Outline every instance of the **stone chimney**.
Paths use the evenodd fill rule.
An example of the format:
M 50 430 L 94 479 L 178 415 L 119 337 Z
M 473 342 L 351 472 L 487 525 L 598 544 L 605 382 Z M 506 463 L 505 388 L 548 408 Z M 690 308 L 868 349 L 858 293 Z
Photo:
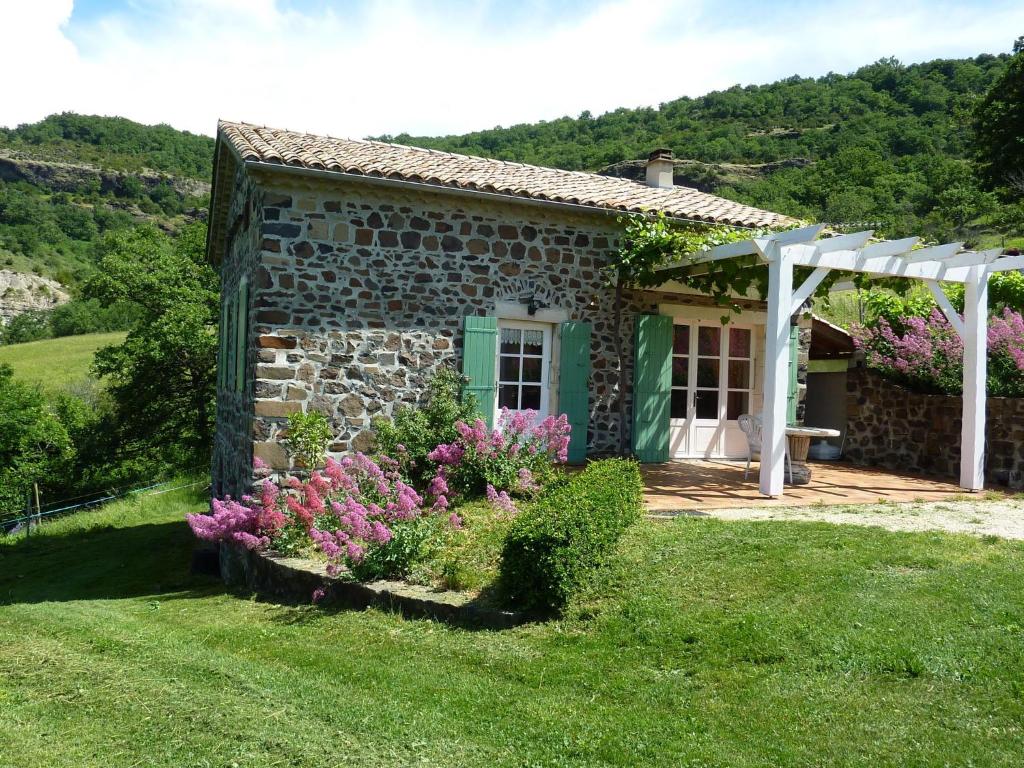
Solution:
M 650 152 L 646 167 L 646 182 L 649 186 L 661 188 L 673 188 L 674 163 L 672 150 L 662 148 Z

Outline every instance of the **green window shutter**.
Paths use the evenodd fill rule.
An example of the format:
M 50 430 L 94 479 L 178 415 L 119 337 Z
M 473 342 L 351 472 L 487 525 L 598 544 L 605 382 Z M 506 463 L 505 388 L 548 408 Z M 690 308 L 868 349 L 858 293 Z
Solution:
M 558 396 L 558 405 L 560 412 L 566 414 L 571 427 L 568 462 L 576 464 L 585 462 L 587 447 L 587 435 L 590 417 L 589 385 L 591 357 L 590 353 L 591 327 L 588 323 L 568 322 L 560 324 L 560 362 Z
M 227 377 L 227 359 L 229 342 L 228 341 L 228 302 L 226 298 L 221 302 L 220 313 L 218 357 L 218 388 L 222 389 L 226 387 Z
M 799 326 L 791 326 L 790 335 L 789 366 L 788 370 L 789 374 L 787 396 L 787 423 L 793 425 L 796 421 L 797 407 L 798 379 L 797 375 L 798 367 L 799 341 Z
M 238 296 L 236 308 L 235 373 L 235 391 L 239 392 L 243 391 L 245 384 L 245 369 L 247 357 L 246 350 L 246 344 L 248 336 L 248 285 L 247 280 L 243 278 L 238 287 Z
M 223 377 L 225 390 L 234 391 L 235 353 L 235 321 L 236 317 L 234 297 L 228 297 L 225 301 L 224 360 L 224 370 Z
M 672 317 L 656 315 L 639 315 L 636 322 L 632 443 L 635 456 L 642 462 L 663 462 L 669 460 L 669 427 L 671 380 L 671 355 L 673 336 Z
M 493 426 L 496 391 L 496 367 L 497 319 L 493 317 L 464 316 L 464 344 L 462 366 L 463 373 L 469 380 L 466 391 L 476 397 L 478 407 L 488 426 Z

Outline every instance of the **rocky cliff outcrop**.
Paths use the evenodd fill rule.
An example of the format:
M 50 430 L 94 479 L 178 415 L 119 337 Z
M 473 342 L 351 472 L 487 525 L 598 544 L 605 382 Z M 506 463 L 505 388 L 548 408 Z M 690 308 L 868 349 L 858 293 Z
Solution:
M 69 296 L 64 290 L 62 285 L 56 281 L 48 278 L 6 270 L 0 270 L 0 323 L 7 324 L 13 317 L 26 311 L 50 309 L 69 300 Z
M 19 152 L 6 149 L 0 152 L 0 181 L 13 182 L 22 181 L 57 192 L 84 193 L 92 191 L 117 194 L 125 191 L 127 178 L 137 178 L 146 190 L 150 190 L 162 184 L 169 184 L 182 196 L 200 196 L 208 193 L 210 189 L 209 183 L 197 180 L 163 175 L 150 171 L 124 172 L 98 168 L 88 165 L 49 161 L 31 157 Z

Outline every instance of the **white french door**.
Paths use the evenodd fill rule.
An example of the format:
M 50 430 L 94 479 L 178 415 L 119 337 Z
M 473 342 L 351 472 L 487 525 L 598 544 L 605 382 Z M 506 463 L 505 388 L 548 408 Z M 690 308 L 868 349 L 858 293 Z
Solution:
M 746 456 L 746 441 L 737 424 L 738 415 L 749 412 L 754 381 L 752 339 L 752 327 L 675 319 L 672 360 L 672 384 L 670 414 L 670 453 L 675 458 L 712 458 L 719 457 L 740 458 Z
M 502 408 L 506 407 L 511 411 L 533 410 L 537 412 L 537 421 L 548 416 L 550 404 L 550 369 L 552 338 L 552 327 L 550 323 L 504 320 L 499 319 L 496 367 L 497 395 L 495 403 L 495 425 Z

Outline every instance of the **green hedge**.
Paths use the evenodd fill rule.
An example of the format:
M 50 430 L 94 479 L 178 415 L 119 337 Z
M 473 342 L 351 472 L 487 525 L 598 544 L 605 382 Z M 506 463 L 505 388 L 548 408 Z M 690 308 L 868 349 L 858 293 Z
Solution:
M 609 459 L 592 463 L 583 471 L 549 487 L 535 503 L 523 510 L 514 522 L 505 541 L 501 564 L 501 586 L 506 599 L 515 607 L 531 611 L 548 612 L 560 610 L 614 547 L 625 530 L 642 515 L 642 482 L 637 462 L 621 459 Z

